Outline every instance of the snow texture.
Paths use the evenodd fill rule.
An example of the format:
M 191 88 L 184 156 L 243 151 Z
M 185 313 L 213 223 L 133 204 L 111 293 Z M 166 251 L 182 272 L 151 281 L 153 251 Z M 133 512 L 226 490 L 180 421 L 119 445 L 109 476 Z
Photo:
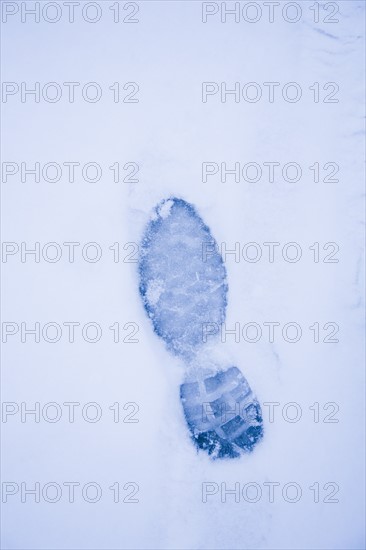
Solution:
M 209 229 L 195 211 L 194 207 L 181 199 L 171 198 L 158 205 L 146 230 L 141 245 L 141 252 L 139 265 L 140 283 L 140 292 L 147 312 L 153 323 L 154 330 L 167 344 L 171 351 L 186 358 L 191 358 L 198 348 L 204 344 L 203 327 L 209 323 L 221 324 L 224 320 L 227 297 L 226 269 Z
M 20 412 L 2 423 L 2 480 L 19 483 L 19 492 L 2 505 L 1 547 L 10 550 L 199 550 L 365 550 L 365 488 L 364 255 L 364 36 L 365 4 L 364 0 L 296 1 L 303 13 L 297 24 L 284 21 L 282 9 L 292 18 L 297 11 L 292 2 L 273 3 L 276 21 L 268 22 L 268 2 L 240 2 L 250 16 L 262 16 L 256 24 L 229 15 L 222 24 L 220 11 L 203 24 L 201 1 L 137 1 L 139 24 L 121 23 L 134 8 L 122 1 L 119 24 L 112 21 L 117 2 L 99 1 L 104 16 L 93 25 L 81 18 L 82 2 L 75 9 L 75 23 L 68 23 L 66 2 L 58 2 L 63 15 L 59 23 L 35 22 L 34 14 L 21 21 L 23 2 L 2 28 L 2 81 L 27 83 L 27 91 L 54 80 L 62 86 L 64 96 L 56 103 L 36 102 L 30 93 L 22 104 L 19 92 L 2 105 L 2 159 L 19 163 L 19 172 L 2 185 L 2 241 L 34 244 L 59 242 L 64 253 L 59 262 L 35 261 L 31 254 L 23 264 L 19 252 L 2 265 L 2 317 L 19 324 L 19 332 L 3 345 L 1 388 L 3 402 L 26 403 L 29 410 L 52 401 L 61 404 L 63 415 L 59 422 L 35 421 L 31 414 L 21 423 Z M 193 204 L 213 233 L 225 263 L 229 288 L 225 322 L 229 330 L 255 320 L 264 331 L 258 343 L 236 342 L 231 334 L 221 346 L 201 347 L 198 372 L 188 372 L 181 353 L 167 353 L 165 341 L 155 335 L 138 291 L 137 250 L 153 208 L 163 197 L 181 197 Z M 195 452 L 179 395 L 179 387 L 212 369 L 212 376 L 236 365 L 249 381 L 261 404 L 265 435 L 254 451 L 234 460 L 211 460 L 206 452 Z M 257 103 L 236 102 L 233 94 L 222 104 L 220 91 L 203 104 L 200 91 L 204 81 L 225 82 L 229 91 L 238 83 L 258 82 L 263 94 Z M 21 180 L 20 164 L 23 160 L 31 170 L 37 162 L 80 162 L 71 183 L 65 169 L 59 182 Z M 263 171 L 258 182 L 237 181 L 232 173 L 223 182 L 219 173 L 202 182 L 202 162 L 226 163 L 227 169 L 255 161 Z M 20 325 L 23 320 L 29 329 L 54 321 L 63 328 L 63 337 L 57 343 L 21 341 Z M 59 503 L 38 502 L 30 495 L 21 503 L 20 483 L 32 489 L 36 483 L 58 482 L 64 491 Z M 222 253 L 222 242 L 231 251 L 237 243 L 258 242 L 263 255 L 256 264 Z M 260 489 L 258 502 L 236 501 L 232 492 L 222 499 L 221 484 L 232 490 L 256 482 Z M 88 344 L 80 337 L 82 325 L 93 320 L 104 330 L 100 341 Z M 83 84 L 96 81 L 103 87 L 102 98 L 94 104 L 81 100 Z M 81 486 L 94 480 L 103 490 L 101 501 L 91 504 L 81 498 Z M 280 332 L 288 321 L 298 321 L 304 333 L 298 343 L 287 343 Z M 287 103 L 281 97 L 284 83 L 298 82 L 304 91 L 298 103 Z M 102 178 L 94 183 L 83 180 L 80 167 L 93 160 L 102 166 Z M 84 404 L 98 401 L 104 413 L 98 423 L 85 422 L 81 413 Z M 281 254 L 284 243 L 299 242 L 303 255 L 297 263 L 285 262 Z M 87 263 L 80 252 L 88 242 L 99 242 L 103 253 L 99 262 Z M 125 82 L 134 81 L 140 85 L 139 103 L 123 103 Z M 281 168 L 292 161 L 303 168 L 298 182 L 284 181 Z M 288 482 L 296 482 L 303 492 L 297 503 L 285 502 L 282 491 Z M 138 503 L 123 503 L 126 482 L 139 483 Z M 323 263 L 325 243 L 339 244 L 338 263 Z M 285 404 L 292 402 L 301 407 L 301 417 L 297 423 L 285 421 Z M 327 321 L 339 324 L 338 343 L 323 343 Z M 138 423 L 123 422 L 127 402 L 139 404 Z M 138 324 L 137 343 L 124 343 L 127 322 Z M 339 164 L 338 182 L 323 181 L 332 171 L 322 169 L 330 161 Z M 152 305 L 157 304 L 164 287 L 158 280 L 148 291 Z M 337 422 L 325 423 L 327 402 L 338 404 Z M 63 322 L 79 322 L 74 343 L 69 343 Z M 338 484 L 337 502 L 326 503 L 328 481 Z M 203 482 L 213 482 L 219 491 L 202 502 Z M 322 101 L 333 89 L 323 87 L 332 82 L 339 86 L 336 104 Z M 274 341 L 270 342 L 263 322 L 280 322 Z M 273 263 L 269 263 L 264 242 L 279 242 Z M 280 162 L 274 181 L 269 181 L 264 163 Z M 77 402 L 75 422 L 70 424 L 64 402 Z M 68 502 L 66 482 L 79 482 L 73 503 Z M 64 242 L 75 242 L 75 262 L 69 262 Z M 76 82 L 74 103 L 70 103 L 64 82 Z M 269 103 L 267 82 L 279 82 L 273 103 Z M 322 100 L 315 104 L 310 86 L 318 81 Z M 322 336 L 316 344 L 309 327 L 318 321 Z M 115 504 L 110 486 L 120 483 L 121 501 Z M 116 104 L 110 86 L 119 81 L 121 101 Z M 115 344 L 110 326 L 119 322 L 121 340 Z M 140 171 L 133 177 L 123 166 L 136 161 Z M 321 254 L 317 264 L 309 247 L 318 241 Z M 119 403 L 120 421 L 114 423 L 113 403 Z M 324 22 L 338 6 L 337 23 Z M 109 167 L 120 163 L 118 183 Z M 270 422 L 268 403 L 279 403 Z M 271 503 L 267 483 L 277 483 Z M 319 403 L 319 421 L 314 423 L 314 403 Z M 318 162 L 319 182 L 309 167 Z M 319 501 L 314 503 L 314 483 L 319 487 Z M 34 10 L 37 2 L 28 2 L 27 10 Z M 58 12 L 49 4 L 49 18 Z M 225 3 L 228 10 L 235 8 L 235 1 Z
M 222 370 L 210 376 L 197 376 L 196 381 L 190 381 L 181 385 L 180 393 L 186 419 L 189 427 L 193 435 L 193 439 L 197 447 L 205 450 L 214 458 L 234 458 L 240 456 L 241 451 L 252 451 L 257 441 L 261 439 L 263 432 L 261 411 L 258 401 L 254 398 L 248 383 L 237 367 L 231 367 L 226 370 Z

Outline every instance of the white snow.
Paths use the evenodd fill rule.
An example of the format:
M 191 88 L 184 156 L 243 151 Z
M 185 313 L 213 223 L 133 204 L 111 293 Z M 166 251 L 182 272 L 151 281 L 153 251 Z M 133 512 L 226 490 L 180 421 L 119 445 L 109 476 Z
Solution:
M 159 216 L 164 219 L 168 217 L 170 213 L 172 205 L 173 205 L 173 201 L 169 200 L 167 200 L 160 206 L 159 211 Z
M 33 163 L 98 162 L 103 168 L 102 178 L 95 183 L 84 181 L 78 168 L 73 184 L 67 181 L 65 168 L 60 182 L 35 181 L 30 175 L 23 183 L 19 173 L 2 184 L 2 241 L 21 243 L 59 243 L 63 253 L 59 262 L 21 260 L 20 251 L 3 264 L 2 320 L 18 323 L 19 332 L 3 345 L 2 400 L 28 405 L 59 403 L 63 413 L 60 422 L 34 421 L 30 414 L 23 423 L 19 412 L 2 423 L 2 481 L 19 483 L 19 492 L 2 505 L 2 547 L 12 549 L 133 549 L 137 550 L 256 549 L 364 549 L 364 391 L 363 348 L 364 332 L 363 179 L 364 1 L 338 1 L 340 23 L 314 23 L 311 2 L 300 2 L 304 14 L 298 23 L 258 21 L 254 24 L 220 20 L 220 14 L 201 23 L 202 2 L 164 1 L 139 2 L 139 24 L 113 24 L 112 2 L 103 2 L 103 18 L 93 25 L 76 17 L 75 23 L 22 23 L 18 14 L 2 26 L 3 81 L 27 82 L 30 89 L 35 82 L 81 82 L 75 93 L 87 82 L 99 82 L 104 90 L 100 102 L 23 102 L 15 95 L 2 104 L 3 161 Z M 180 196 L 194 205 L 223 251 L 229 287 L 226 330 L 240 324 L 239 343 L 232 334 L 201 359 L 203 364 L 211 358 L 239 366 L 263 406 L 265 437 L 252 454 L 235 461 L 214 462 L 192 447 L 179 398 L 179 387 L 186 369 L 180 360 L 171 356 L 154 332 L 139 297 L 135 242 L 139 243 L 153 208 L 161 199 Z M 220 101 L 220 93 L 201 101 L 202 82 L 226 82 L 229 90 L 237 83 L 259 82 L 264 96 L 257 103 Z M 261 165 L 263 177 L 256 183 L 217 174 L 202 182 L 203 162 L 226 163 L 228 169 L 251 162 Z M 21 503 L 20 482 L 32 488 L 37 483 L 57 482 L 64 489 L 60 501 L 35 503 L 31 495 Z M 21 340 L 20 322 L 31 328 L 54 321 L 63 328 L 59 342 Z M 121 94 L 125 82 L 138 82 L 140 103 L 115 103 L 109 87 L 119 81 Z M 314 103 L 310 86 L 319 81 L 321 97 L 333 91 L 321 87 L 332 82 L 339 84 L 338 103 Z M 114 182 L 110 166 L 119 161 L 122 179 L 131 172 L 122 170 L 128 161 L 139 164 L 138 181 Z M 110 486 L 119 481 L 122 499 L 131 492 L 125 483 L 139 483 L 138 503 L 114 502 Z M 285 102 L 280 91 L 287 82 L 299 82 L 304 94 L 298 103 Z M 80 498 L 82 485 L 96 481 L 103 490 L 100 501 L 92 504 Z M 91 321 L 103 328 L 100 340 L 92 344 L 81 339 L 81 328 Z M 302 165 L 302 176 L 298 182 L 286 182 L 280 170 L 289 161 Z M 96 423 L 83 420 L 82 407 L 91 401 L 100 404 L 103 417 Z M 293 321 L 300 325 L 303 334 L 296 344 L 282 338 L 283 326 Z M 301 244 L 302 257 L 296 264 L 284 260 L 284 246 L 292 241 Z M 248 323 L 258 323 L 263 334 L 256 344 L 244 340 L 241 329 Z M 95 263 L 83 260 L 83 245 L 98 242 L 103 256 Z M 302 492 L 298 502 L 289 503 L 282 494 L 287 483 L 296 483 Z M 262 255 L 257 262 L 244 261 L 246 243 L 258 243 Z M 265 82 L 280 82 L 274 104 L 264 100 Z M 322 246 L 333 242 L 339 245 L 338 264 L 321 261 L 334 250 Z M 65 482 L 79 482 L 74 503 L 67 502 Z M 274 183 L 269 183 L 265 163 L 281 163 Z M 326 163 L 339 164 L 338 182 L 321 181 L 333 171 Z M 77 402 L 75 423 L 68 422 L 66 402 Z M 74 344 L 68 342 L 66 322 L 77 321 Z M 334 331 L 327 323 L 337 323 L 339 343 L 322 341 Z M 74 263 L 67 261 L 67 242 L 76 242 Z M 138 404 L 137 423 L 122 422 L 134 407 Z M 239 503 L 231 492 L 223 503 L 222 487 L 233 490 L 240 489 Z M 268 261 L 268 242 L 276 242 L 274 263 Z M 310 165 L 320 164 L 320 181 L 315 183 Z M 274 342 L 269 341 L 267 322 L 276 324 Z M 156 301 L 162 288 L 149 288 L 149 300 Z M 285 421 L 297 413 L 291 402 L 302 408 L 298 422 Z M 120 403 L 120 422 L 113 422 L 115 402 Z M 274 422 L 269 422 L 269 402 L 276 403 Z M 256 503 L 244 500 L 243 489 L 253 501 L 259 486 L 261 494 Z M 314 263 L 314 243 L 319 243 L 320 262 Z M 336 485 L 338 502 L 326 503 Z M 206 485 L 218 491 L 202 500 Z M 315 323 L 319 323 L 320 342 L 314 343 Z M 118 321 L 120 331 L 118 344 L 112 326 Z M 332 12 L 320 2 L 321 17 Z M 119 243 L 119 261 L 115 261 L 114 243 Z M 269 500 L 270 483 L 275 491 L 274 503 Z M 239 242 L 239 262 L 232 253 Z M 329 414 L 340 422 L 323 422 Z M 120 10 L 124 18 L 132 7 Z M 169 215 L 168 205 L 159 215 Z M 313 500 L 318 487 L 319 503 Z
M 146 294 L 147 299 L 148 303 L 152 306 L 157 304 L 160 298 L 160 297 L 164 290 L 164 286 L 163 281 L 159 280 L 160 279 L 155 279 L 150 282 L 147 289 Z

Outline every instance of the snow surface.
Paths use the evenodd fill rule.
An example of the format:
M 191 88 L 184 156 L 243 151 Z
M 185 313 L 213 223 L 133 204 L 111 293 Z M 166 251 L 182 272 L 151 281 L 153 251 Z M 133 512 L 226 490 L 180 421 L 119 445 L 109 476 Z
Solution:
M 3 26 L 3 81 L 103 82 L 106 90 L 115 82 L 136 81 L 140 86 L 140 103 L 115 105 L 110 99 L 93 104 L 83 102 L 39 104 L 10 101 L 1 108 L 7 141 L 2 150 L 3 160 L 19 162 L 98 162 L 105 168 L 101 182 L 22 183 L 18 178 L 3 186 L 3 241 L 101 243 L 104 257 L 98 262 L 22 263 L 14 257 L 2 266 L 5 291 L 2 302 L 3 320 L 18 322 L 98 322 L 104 329 L 100 342 L 22 343 L 15 337 L 3 348 L 2 401 L 100 403 L 104 411 L 100 422 L 58 422 L 22 423 L 15 417 L 2 424 L 2 481 L 27 482 L 97 481 L 104 490 L 100 502 L 21 503 L 18 495 L 2 506 L 2 548 L 16 549 L 364 549 L 364 401 L 363 340 L 364 336 L 363 177 L 364 1 L 340 1 L 340 22 L 333 25 L 312 22 L 313 11 L 307 10 L 299 23 L 220 23 L 219 17 L 203 25 L 200 2 L 140 2 L 140 24 L 114 25 L 105 17 L 97 24 L 23 24 L 17 19 Z M 260 402 L 280 402 L 273 424 L 264 416 L 265 436 L 254 452 L 235 461 L 214 461 L 193 448 L 177 394 L 186 372 L 182 364 L 155 335 L 139 299 L 137 263 L 114 262 L 110 245 L 130 243 L 139 243 L 153 206 L 168 196 L 180 196 L 195 206 L 220 243 L 233 250 L 235 243 L 263 242 L 300 242 L 304 254 L 299 262 L 274 261 L 237 262 L 228 254 L 225 263 L 229 285 L 226 327 L 253 322 L 298 322 L 304 330 L 300 341 L 292 344 L 279 337 L 272 344 L 263 336 L 256 344 L 228 337 L 218 351 L 246 375 Z M 201 102 L 201 82 L 299 82 L 306 89 L 315 82 L 338 82 L 340 103 L 314 103 L 309 92 L 299 103 Z M 283 180 L 236 183 L 231 177 L 223 184 L 218 176 L 201 183 L 202 162 L 225 162 L 231 166 L 236 162 L 297 162 L 303 166 L 303 179 L 292 184 Z M 225 484 L 228 489 L 251 482 L 259 484 L 264 494 L 257 502 L 235 501 L 233 494 L 223 503 L 219 492 L 202 501 L 202 483 Z M 114 503 L 109 488 L 115 481 L 139 483 L 139 504 Z M 337 162 L 340 166 L 339 183 L 314 182 L 307 168 L 315 163 Z M 115 184 L 109 167 L 116 161 L 140 164 L 139 182 Z M 338 322 L 340 343 L 314 343 L 309 327 L 315 323 Z M 309 248 L 314 242 L 339 244 L 339 263 L 314 263 Z M 135 401 L 139 406 L 138 423 L 113 423 L 110 405 Z M 114 343 L 109 327 L 115 322 L 139 324 L 138 343 Z M 338 423 L 315 423 L 310 408 L 317 401 L 324 418 L 323 405 L 332 401 L 339 405 Z M 296 423 L 286 422 L 280 413 L 289 401 L 300 404 L 303 417 Z M 295 481 L 302 489 L 302 498 L 293 504 L 281 497 L 284 484 Z M 323 503 L 328 481 L 339 485 L 336 503 Z M 268 482 L 280 483 L 273 503 L 268 500 Z M 321 500 L 315 504 L 310 486 L 320 485 Z

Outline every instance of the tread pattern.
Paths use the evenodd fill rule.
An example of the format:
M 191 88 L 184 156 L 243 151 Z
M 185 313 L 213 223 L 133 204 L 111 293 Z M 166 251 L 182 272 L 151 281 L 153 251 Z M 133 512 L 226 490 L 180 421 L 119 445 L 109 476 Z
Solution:
M 200 380 L 186 382 L 180 386 L 180 394 L 186 419 L 194 441 L 197 447 L 204 449 L 215 458 L 232 457 L 239 456 L 241 452 L 250 452 L 263 435 L 262 415 L 260 406 L 253 394 L 247 381 L 238 368 L 233 366 L 226 370 Z

